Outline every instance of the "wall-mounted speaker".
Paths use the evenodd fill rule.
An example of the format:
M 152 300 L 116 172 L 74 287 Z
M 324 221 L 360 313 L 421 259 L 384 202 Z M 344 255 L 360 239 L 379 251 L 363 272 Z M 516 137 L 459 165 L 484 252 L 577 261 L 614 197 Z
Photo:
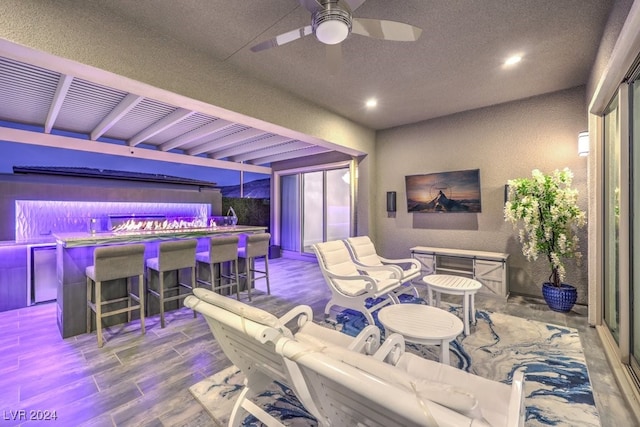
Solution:
M 386 193 L 386 200 L 387 212 L 396 212 L 396 193 L 395 191 L 391 191 Z

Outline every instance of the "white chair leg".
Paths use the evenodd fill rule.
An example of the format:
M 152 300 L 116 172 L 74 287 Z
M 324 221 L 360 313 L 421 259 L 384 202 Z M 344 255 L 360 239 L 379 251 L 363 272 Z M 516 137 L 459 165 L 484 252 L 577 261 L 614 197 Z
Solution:
M 333 301 L 330 299 L 328 303 L 326 304 L 324 312 L 325 316 L 325 318 L 330 316 L 330 310 L 333 305 L 335 305 Z
M 230 416 L 228 427 L 237 427 L 241 426 L 244 419 L 247 413 L 242 407 L 242 403 L 247 399 L 247 395 L 250 390 L 245 387 L 237 398 Z
M 362 312 L 367 320 L 369 325 L 375 325 L 375 322 L 373 317 L 370 311 L 368 310 L 364 304 L 363 303 L 361 312 Z

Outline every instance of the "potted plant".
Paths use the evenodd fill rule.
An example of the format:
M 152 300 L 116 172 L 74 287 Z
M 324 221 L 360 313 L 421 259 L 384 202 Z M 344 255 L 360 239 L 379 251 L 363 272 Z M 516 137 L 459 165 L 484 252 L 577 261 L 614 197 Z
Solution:
M 586 224 L 585 212 L 581 211 L 577 204 L 578 191 L 571 188 L 573 175 L 569 168 L 556 170 L 551 174 L 544 174 L 537 169 L 533 169 L 531 178 L 519 178 L 508 181 L 508 199 L 504 208 L 505 220 L 511 222 L 515 229 L 519 229 L 519 239 L 522 244 L 522 252 L 528 260 L 535 260 L 541 255 L 547 259 L 551 272 L 548 282 L 543 283 L 543 295 L 549 307 L 553 310 L 564 312 L 570 311 L 577 298 L 577 292 L 574 286 L 563 283 L 565 276 L 564 260 L 570 258 L 580 259 L 579 240 L 575 232 Z

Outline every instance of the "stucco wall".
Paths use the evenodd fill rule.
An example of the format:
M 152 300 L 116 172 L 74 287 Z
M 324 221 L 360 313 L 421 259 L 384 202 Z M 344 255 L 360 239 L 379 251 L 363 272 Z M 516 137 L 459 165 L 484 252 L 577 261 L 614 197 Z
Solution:
M 600 43 L 596 57 L 594 61 L 586 88 L 586 97 L 589 101 L 593 97 L 600 79 L 605 72 L 610 57 L 614 47 L 634 0 L 617 0 L 614 4 L 613 8 L 608 18 Z
M 540 296 L 540 284 L 549 277 L 549 266 L 542 260 L 528 263 L 522 254 L 516 232 L 503 220 L 504 187 L 508 179 L 529 176 L 534 167 L 548 173 L 557 168 L 569 167 L 574 173 L 574 184 L 579 192 L 579 204 L 586 210 L 587 159 L 577 155 L 577 134 L 587 128 L 585 97 L 585 86 L 573 89 L 476 110 L 378 132 L 375 182 L 376 192 L 375 216 L 377 223 L 377 244 L 383 254 L 394 257 L 407 257 L 412 246 L 420 245 L 505 252 L 510 254 L 510 292 Z M 480 169 L 482 200 L 482 212 L 477 214 L 415 214 L 406 212 L 405 175 L 461 170 Z M 579 294 L 578 303 L 587 303 L 587 273 L 586 262 L 581 267 L 570 261 L 567 266 L 567 281 L 577 286 Z M 396 218 L 387 218 L 385 202 L 386 191 L 397 191 L 398 209 Z M 580 234 L 583 253 L 586 259 L 587 237 L 585 228 Z

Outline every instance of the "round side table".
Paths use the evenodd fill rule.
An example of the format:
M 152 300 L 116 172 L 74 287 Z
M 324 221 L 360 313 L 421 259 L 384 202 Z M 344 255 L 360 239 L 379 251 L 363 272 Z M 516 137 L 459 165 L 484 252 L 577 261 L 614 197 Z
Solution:
M 426 305 L 406 303 L 408 304 L 394 304 L 383 307 L 378 313 L 378 318 L 387 331 L 401 334 L 407 342 L 425 345 L 440 345 L 440 363 L 450 365 L 449 348 L 449 343 L 463 331 L 462 321 L 456 316 L 442 309 Z
M 427 285 L 428 293 L 428 303 L 434 306 L 432 292 L 436 291 L 436 308 L 440 303 L 440 293 L 463 296 L 463 307 L 464 329 L 465 336 L 470 334 L 470 319 L 475 320 L 475 316 L 474 295 L 481 289 L 482 284 L 476 280 L 460 276 L 440 274 L 431 274 L 423 277 L 423 282 Z

